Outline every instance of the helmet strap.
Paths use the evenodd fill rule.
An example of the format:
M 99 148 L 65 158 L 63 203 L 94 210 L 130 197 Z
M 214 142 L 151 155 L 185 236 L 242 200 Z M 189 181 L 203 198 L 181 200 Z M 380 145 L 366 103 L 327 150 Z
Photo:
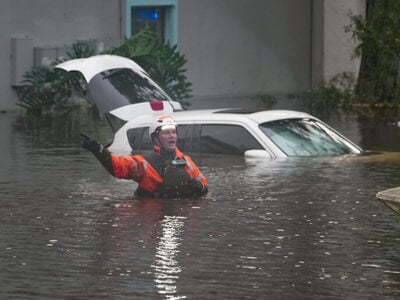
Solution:
M 162 152 L 163 149 L 165 153 L 166 150 L 164 146 L 161 142 L 158 136 L 158 134 L 155 134 L 153 138 L 153 142 L 158 146 L 159 146 L 159 147 Z
M 155 145 L 154 149 L 158 148 L 156 152 L 161 157 L 164 159 L 170 160 L 175 158 L 176 152 L 176 151 L 171 152 L 166 150 L 166 149 L 159 139 L 157 134 L 153 137 L 153 141 Z

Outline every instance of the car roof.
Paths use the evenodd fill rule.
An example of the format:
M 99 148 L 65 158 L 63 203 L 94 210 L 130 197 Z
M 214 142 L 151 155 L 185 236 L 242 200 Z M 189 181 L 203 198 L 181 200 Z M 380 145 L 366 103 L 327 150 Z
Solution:
M 279 110 L 251 111 L 240 109 L 233 109 L 212 109 L 194 110 L 178 111 L 173 113 L 174 118 L 178 121 L 189 121 L 212 120 L 216 121 L 237 120 L 237 121 L 246 119 L 247 120 L 251 120 L 258 124 L 266 122 L 284 119 L 289 119 L 304 118 L 317 119 L 307 113 L 290 110 Z
M 284 119 L 295 119 L 304 118 L 318 120 L 318 119 L 306 113 L 290 110 L 278 110 L 252 111 L 244 110 L 240 108 L 221 108 L 217 109 L 202 109 L 194 110 L 176 111 L 170 113 L 176 121 L 178 123 L 208 122 L 223 123 L 232 123 L 236 122 L 241 123 L 246 123 L 253 122 L 257 124 Z M 154 119 L 155 115 L 144 115 L 130 119 L 131 126 L 139 126 L 137 127 L 148 126 Z

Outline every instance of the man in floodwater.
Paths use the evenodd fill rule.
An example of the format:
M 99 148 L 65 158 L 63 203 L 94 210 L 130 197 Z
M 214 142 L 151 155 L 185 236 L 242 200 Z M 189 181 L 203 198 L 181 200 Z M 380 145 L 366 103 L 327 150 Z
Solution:
M 163 115 L 157 117 L 149 127 L 149 135 L 154 144 L 154 151 L 150 154 L 145 156 L 139 155 L 121 156 L 117 156 L 113 154 L 96 141 L 86 138 L 83 143 L 82 147 L 93 153 L 111 175 L 118 178 L 125 179 L 131 179 L 139 183 L 139 185 L 135 193 L 140 196 L 153 197 L 193 197 L 202 195 L 208 192 L 208 184 L 207 180 L 189 156 L 183 154 L 177 147 L 177 125 L 174 119 L 168 115 Z

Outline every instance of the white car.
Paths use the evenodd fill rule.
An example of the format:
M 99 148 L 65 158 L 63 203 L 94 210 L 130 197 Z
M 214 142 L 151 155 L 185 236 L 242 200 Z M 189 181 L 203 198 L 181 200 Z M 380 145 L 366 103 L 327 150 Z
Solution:
M 182 110 L 180 104 L 171 100 L 167 94 L 153 81 L 143 69 L 134 62 L 126 58 L 110 55 L 100 55 L 87 58 L 70 60 L 55 66 L 68 71 L 78 71 L 82 73 L 88 83 L 90 93 L 99 110 L 107 116 L 113 116 L 126 123 L 115 131 L 114 139 L 109 148 L 112 152 L 123 155 L 133 152 L 138 153 L 152 149 L 152 143 L 148 134 L 148 127 L 155 115 L 164 114 L 169 114 L 173 116 L 178 124 L 178 146 L 180 150 L 190 154 L 235 154 L 250 157 L 278 158 L 293 156 L 331 156 L 353 154 L 360 154 L 362 149 L 326 124 L 314 117 L 306 113 L 287 110 L 271 110 L 255 112 L 249 112 L 239 109 Z

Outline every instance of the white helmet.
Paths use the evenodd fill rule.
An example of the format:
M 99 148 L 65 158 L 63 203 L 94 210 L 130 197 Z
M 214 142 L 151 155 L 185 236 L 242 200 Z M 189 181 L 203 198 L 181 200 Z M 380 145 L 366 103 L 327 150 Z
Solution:
M 178 127 L 174 119 L 169 115 L 159 115 L 161 116 L 157 116 L 155 120 L 150 124 L 149 129 L 149 133 L 150 139 L 153 139 L 153 136 L 158 134 L 160 131 L 164 129 L 174 128 Z

